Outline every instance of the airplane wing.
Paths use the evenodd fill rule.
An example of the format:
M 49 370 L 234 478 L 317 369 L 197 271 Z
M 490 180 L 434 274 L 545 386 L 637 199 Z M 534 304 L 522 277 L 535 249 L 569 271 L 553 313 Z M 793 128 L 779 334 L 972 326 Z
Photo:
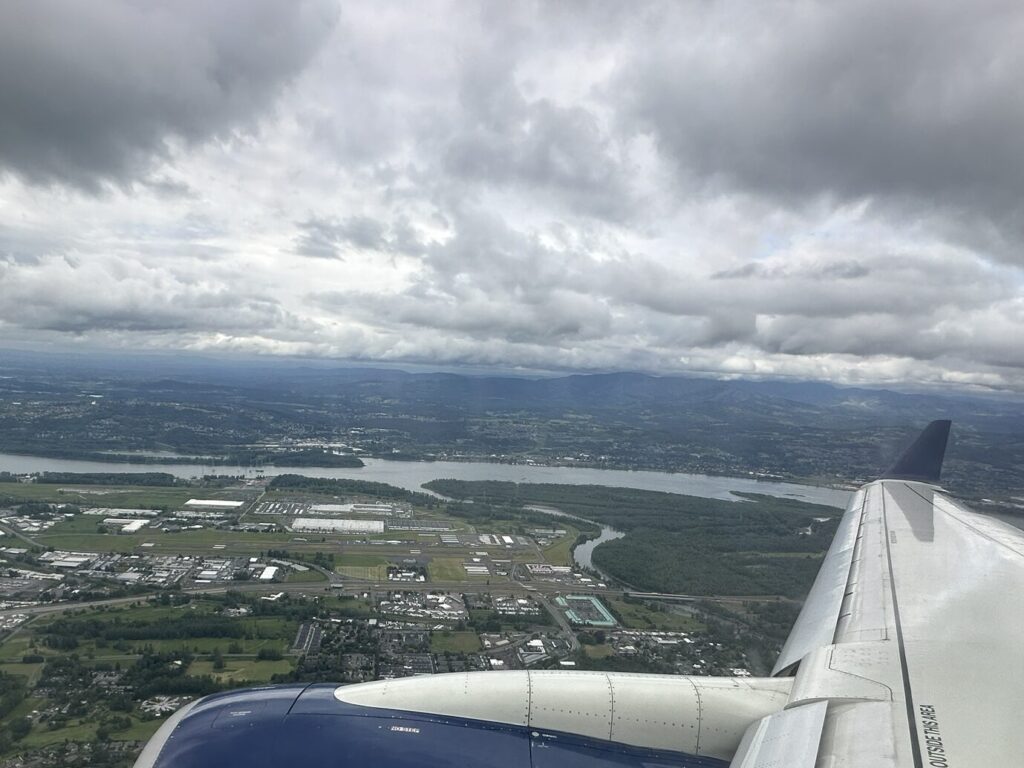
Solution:
M 770 765 L 840 767 L 987 768 L 1024 765 L 1024 731 L 1016 721 L 1024 703 L 1024 656 L 1019 649 L 1024 630 L 1024 539 L 1021 530 L 972 512 L 945 494 L 937 485 L 950 422 L 934 422 L 884 477 L 855 493 L 803 610 L 776 665 L 775 674 L 796 676 L 786 709 L 751 727 L 731 765 L 735 768 L 757 768 Z M 816 717 L 795 717 L 806 708 L 813 708 Z M 810 752 L 800 743 L 818 741 Z M 756 738 L 769 731 L 771 739 Z
M 938 483 L 950 422 L 933 422 L 885 476 L 856 492 L 771 678 L 722 678 L 531 670 L 436 675 L 351 685 L 275 686 L 217 694 L 188 705 L 164 723 L 136 762 L 136 768 L 277 768 L 283 764 L 393 768 L 726 768 L 996 768 L 1024 765 L 1024 731 L 1015 721 L 1024 704 L 1024 657 L 1016 646 L 1024 634 L 1024 535 L 1018 530 L 968 510 L 944 493 Z

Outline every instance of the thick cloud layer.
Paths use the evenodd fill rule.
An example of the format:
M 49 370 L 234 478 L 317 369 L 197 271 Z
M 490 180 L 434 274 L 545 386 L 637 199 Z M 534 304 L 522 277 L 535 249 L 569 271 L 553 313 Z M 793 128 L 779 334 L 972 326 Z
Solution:
M 46 1 L 3 5 L 0 25 L 0 339 L 33 343 L 166 348 L 564 370 L 626 369 L 813 378 L 847 382 L 1024 388 L 1024 256 L 1024 93 L 1017 85 L 1024 12 L 1008 1 L 961 4 L 856 2 L 708 3 L 377 3 L 278 2 L 139 4 L 122 0 L 83 4 Z
M 204 2 L 197 0 L 160 4 L 113 0 L 91 3 L 62 0 L 16 1 L 0 7 L 0 162 L 31 182 L 63 182 L 94 189 L 103 180 L 124 181 L 142 173 L 177 140 L 192 144 L 214 138 L 227 139 L 233 129 L 248 125 L 264 111 L 280 88 L 306 65 L 332 28 L 337 10 L 314 2 L 285 3 L 262 0 Z

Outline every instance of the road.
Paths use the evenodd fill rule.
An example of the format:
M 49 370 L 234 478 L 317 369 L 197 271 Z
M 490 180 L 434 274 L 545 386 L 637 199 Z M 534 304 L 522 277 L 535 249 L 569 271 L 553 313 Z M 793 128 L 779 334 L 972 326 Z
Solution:
M 320 596 L 327 592 L 338 594 L 389 591 L 437 591 L 502 594 L 523 594 L 524 588 L 521 583 L 451 582 L 413 583 L 343 581 L 339 579 L 328 586 L 323 583 L 294 583 L 226 582 L 182 589 L 180 593 L 197 595 L 208 594 L 223 594 L 229 591 L 298 594 Z M 37 615 L 50 614 L 96 607 L 124 605 L 143 602 L 162 593 L 162 591 L 137 595 L 82 602 L 62 602 L 0 610 L 0 617 L 16 614 Z M 531 591 L 558 621 L 564 632 L 569 629 L 560 612 L 550 605 L 549 597 L 564 594 L 593 594 L 618 597 L 624 594 L 621 590 L 588 586 L 533 582 Z M 755 597 L 666 595 L 658 594 L 660 598 L 690 601 L 704 600 L 723 603 L 740 603 L 752 600 L 774 600 L 778 598 L 761 596 Z
M 19 539 L 31 547 L 41 546 L 37 542 L 15 528 L 7 525 L 0 524 L 0 529 L 5 535 L 14 537 Z
M 556 619 L 566 637 L 570 638 L 575 651 L 578 647 L 575 636 L 561 612 L 555 609 L 547 598 L 567 593 L 615 596 L 629 595 L 633 597 L 681 602 L 711 601 L 725 604 L 777 600 L 777 596 L 707 596 L 636 592 L 592 585 L 566 584 L 556 582 L 534 581 L 527 583 L 516 581 L 492 583 L 459 581 L 422 583 L 416 582 L 364 581 L 343 577 L 323 567 L 304 561 L 303 566 L 311 568 L 325 577 L 327 583 L 230 582 L 185 588 L 182 592 L 188 594 L 221 594 L 231 591 L 318 595 L 330 591 L 337 593 L 351 593 L 389 591 L 440 591 L 503 594 L 521 594 L 527 590 L 538 598 Z M 124 605 L 145 601 L 161 592 L 144 594 L 85 602 L 65 602 L 0 610 L 0 616 L 23 614 L 35 616 L 96 607 Z M 33 547 L 42 546 L 30 537 L 10 526 L 0 525 L 0 531 L 16 538 Z
M 561 628 L 563 636 L 570 643 L 572 653 L 579 651 L 580 645 L 573 630 L 566 619 L 562 611 L 558 610 L 544 595 L 538 595 L 537 598 L 542 604 L 551 616 L 553 616 Z

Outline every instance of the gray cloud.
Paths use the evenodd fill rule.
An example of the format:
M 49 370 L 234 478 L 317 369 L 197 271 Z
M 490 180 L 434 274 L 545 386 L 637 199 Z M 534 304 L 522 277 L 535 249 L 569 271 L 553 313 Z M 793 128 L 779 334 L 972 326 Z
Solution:
M 1019 4 L 1008 0 L 987 0 L 975 3 L 935 3 L 919 0 L 898 4 L 870 0 L 866 2 L 746 4 L 732 1 L 665 8 L 658 27 L 643 28 L 650 44 L 633 48 L 633 60 L 621 71 L 619 84 L 629 106 L 623 113 L 655 137 L 660 148 L 676 163 L 685 184 L 708 183 L 794 201 L 822 195 L 843 199 L 882 198 L 889 214 L 905 222 L 908 216 L 959 215 L 973 242 L 1006 243 L 1006 232 L 1024 233 L 1024 93 L 1018 85 L 1024 54 L 1019 44 L 1024 24 Z M 998 229 L 970 223 L 978 218 Z
M 240 296 L 227 286 L 198 285 L 169 271 L 118 260 L 96 261 L 83 265 L 68 258 L 43 258 L 33 269 L 0 261 L 0 321 L 25 329 L 79 334 L 95 332 L 123 331 L 139 333 L 197 331 L 230 333 L 262 327 L 286 327 L 293 321 L 272 297 L 253 295 Z M 83 286 L 102 285 L 103 291 L 83 290 Z
M 78 342 L 564 370 L 629 369 L 816 378 L 859 383 L 923 382 L 1024 389 L 1024 274 L 1017 250 L 1024 224 L 1024 103 L 1015 82 L 1024 13 L 1008 3 L 883 5 L 879 2 L 679 3 L 396 4 L 344 3 L 338 10 L 317 2 L 152 6 L 112 0 L 94 5 L 24 4 L 0 10 L 0 165 L 11 173 L 0 177 L 0 321 L 6 339 L 74 337 Z
M 344 251 L 351 249 L 358 251 L 381 251 L 413 254 L 424 248 L 417 232 L 405 216 L 399 214 L 390 225 L 371 217 L 356 215 L 341 221 L 333 218 L 311 218 L 298 224 L 300 234 L 295 240 L 295 252 L 304 257 L 342 259 Z
M 208 3 L 190 0 L 164 5 L 115 0 L 85 4 L 64 0 L 4 3 L 0 12 L 0 164 L 33 183 L 65 182 L 91 190 L 104 181 L 124 182 L 145 173 L 155 159 L 167 157 L 174 141 L 190 144 L 221 136 L 259 116 L 284 84 L 305 66 L 331 29 L 337 12 L 320 0 L 289 3 L 266 0 Z
M 463 67 L 459 93 L 460 112 L 450 134 L 442 138 L 442 168 L 447 174 L 476 184 L 517 186 L 552 197 L 576 211 L 613 220 L 630 216 L 636 201 L 629 183 L 628 164 L 593 112 L 580 106 L 561 106 L 545 98 L 527 99 L 515 81 L 515 60 L 510 60 L 509 51 L 498 44 L 476 53 Z

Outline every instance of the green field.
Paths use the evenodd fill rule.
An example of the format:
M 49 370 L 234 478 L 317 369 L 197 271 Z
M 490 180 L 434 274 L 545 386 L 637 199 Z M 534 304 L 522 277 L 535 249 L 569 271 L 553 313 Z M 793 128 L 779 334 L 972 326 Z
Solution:
M 216 489 L 200 489 L 93 485 L 85 486 L 46 484 L 0 483 L 0 498 L 10 498 L 16 501 L 43 501 L 58 504 L 73 504 L 83 507 L 139 508 L 159 509 L 164 508 L 180 508 L 186 501 L 199 495 L 203 498 L 228 499 L 241 500 L 242 492 Z
M 374 554 L 354 554 L 346 553 L 336 560 L 335 572 L 346 577 L 370 581 L 383 581 L 387 579 L 387 566 L 389 562 L 387 558 Z
M 224 553 L 253 554 L 275 548 L 289 548 L 290 534 L 258 533 L 209 529 L 168 533 L 160 531 L 150 531 L 128 535 L 96 533 L 97 518 L 91 526 L 85 526 L 77 518 L 54 526 L 50 529 L 33 537 L 40 545 L 75 551 L 102 552 L 133 552 L 145 542 L 155 545 L 145 550 L 149 553 L 187 554 L 212 554 L 214 545 L 224 545 Z M 328 549 L 328 547 L 312 545 L 301 549 Z
M 427 567 L 429 577 L 431 581 L 467 581 L 469 577 L 463 566 L 463 558 L 443 557 L 432 557 Z
M 20 661 L 23 656 L 29 653 L 34 653 L 37 651 L 29 649 L 30 638 L 26 633 L 22 632 L 15 636 L 7 638 L 0 646 L 0 663 L 5 662 Z
M 435 653 L 451 652 L 456 653 L 477 653 L 481 648 L 478 636 L 473 632 L 439 631 L 431 632 L 431 651 Z
M 337 594 L 323 597 L 321 605 L 326 609 L 339 612 L 342 615 L 348 617 L 369 617 L 374 615 L 375 611 L 369 600 L 365 599 L 336 595 Z
M 218 649 L 223 653 L 227 653 L 229 646 L 237 643 L 241 646 L 243 654 L 254 654 L 265 648 L 275 648 L 284 652 L 284 638 L 245 638 L 241 639 L 209 637 L 199 638 L 163 639 L 153 639 L 130 641 L 134 653 L 139 653 L 146 647 L 158 652 L 179 651 L 183 653 L 210 653 Z M 78 650 L 80 654 L 93 653 L 98 661 L 113 658 L 124 658 L 124 653 L 112 648 L 97 647 L 91 643 L 83 643 Z
M 14 663 L 5 663 L 0 666 L 0 671 L 9 674 L 19 675 L 25 678 L 30 687 L 38 680 L 43 667 L 42 663 L 27 663 L 16 662 Z
M 313 583 L 326 581 L 324 574 L 317 570 L 311 568 L 305 571 L 301 571 L 289 570 L 286 580 L 287 583 Z
M 25 748 L 37 748 L 68 741 L 86 742 L 94 740 L 98 724 L 92 721 L 75 719 L 69 722 L 67 726 L 54 730 L 49 729 L 44 725 L 36 725 L 33 729 L 19 744 Z M 144 720 L 132 716 L 132 726 L 122 731 L 113 732 L 110 738 L 115 741 L 147 741 L 163 723 L 162 719 Z
M 613 656 L 613 650 L 611 646 L 603 644 L 599 645 L 583 645 L 582 649 L 585 655 L 590 658 L 595 659 L 607 658 Z
M 604 599 L 620 618 L 625 627 L 635 629 L 650 629 L 693 632 L 704 629 L 704 625 L 696 619 L 666 610 L 664 612 L 651 609 L 640 603 L 628 603 L 619 599 Z
M 214 670 L 212 661 L 194 661 L 189 667 L 188 674 L 195 676 L 209 675 L 221 683 L 229 680 L 254 682 L 258 683 L 269 682 L 274 674 L 284 674 L 291 671 L 292 663 L 289 659 L 271 661 L 248 659 L 235 659 L 230 657 L 225 659 L 225 668 L 221 670 Z
M 115 741 L 147 741 L 163 723 L 162 719 L 144 720 L 137 720 L 132 717 L 133 723 L 132 727 L 122 731 L 116 732 L 111 735 L 111 739 Z
M 226 654 L 230 645 L 239 645 L 243 654 L 255 655 L 260 649 L 271 648 L 284 652 L 297 631 L 299 622 L 279 616 L 252 616 L 232 620 L 241 626 L 244 636 L 239 638 L 215 637 L 131 639 L 119 640 L 116 635 L 106 640 L 82 639 L 75 652 L 85 660 L 123 660 L 135 658 L 145 647 L 159 652 L 176 651 L 192 653 L 210 653 L 217 649 Z M 184 606 L 142 605 L 138 607 L 63 613 L 60 618 L 72 620 L 82 618 L 103 622 L 111 627 L 150 625 L 191 616 L 211 615 L 219 605 L 213 602 L 198 600 Z M 0 645 L 0 663 L 4 669 L 20 663 L 23 656 L 32 653 L 48 656 L 61 654 L 39 642 L 35 648 L 29 648 L 30 636 L 23 631 Z M 41 618 L 31 626 L 34 633 L 43 634 L 50 623 L 59 619 L 56 615 Z
M 555 565 L 568 566 L 572 566 L 571 550 L 579 534 L 579 530 L 571 525 L 563 525 L 567 532 L 565 536 L 561 537 L 556 541 L 542 550 L 546 562 Z
M 386 565 L 390 562 L 388 558 L 380 556 L 376 554 L 366 554 L 348 553 L 346 552 L 336 559 L 337 564 L 343 566 L 361 566 L 372 567 L 382 565 Z

